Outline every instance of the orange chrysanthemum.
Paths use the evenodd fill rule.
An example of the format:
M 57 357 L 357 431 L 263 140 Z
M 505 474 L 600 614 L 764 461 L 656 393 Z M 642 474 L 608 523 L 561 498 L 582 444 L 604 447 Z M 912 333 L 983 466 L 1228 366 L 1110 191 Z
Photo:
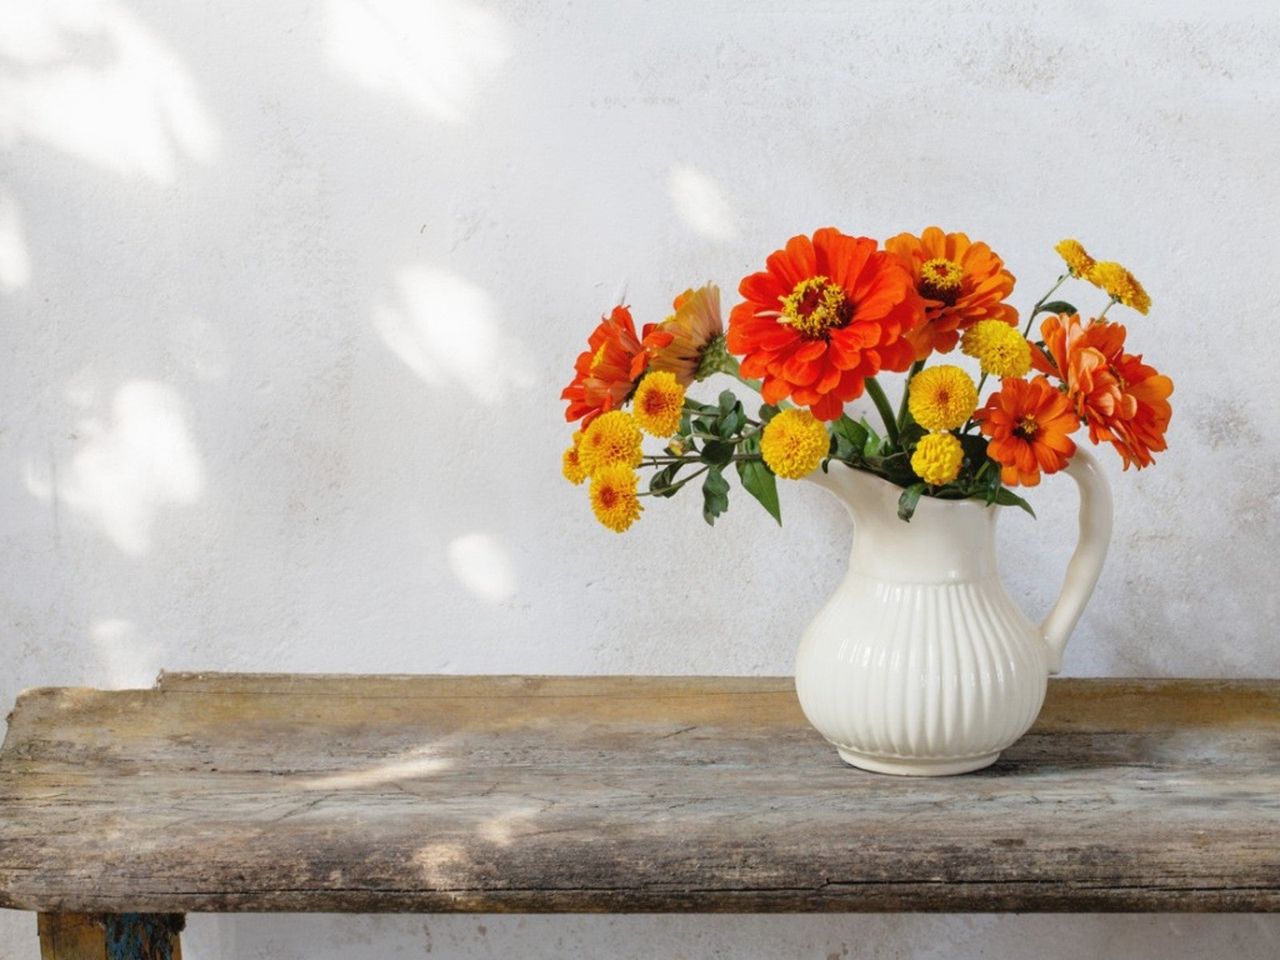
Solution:
M 975 413 L 983 434 L 990 438 L 987 454 L 1002 466 L 1001 479 L 1007 485 L 1036 486 L 1039 482 L 1041 472 L 1048 474 L 1061 470 L 1075 451 L 1075 445 L 1068 435 L 1080 426 L 1066 396 L 1041 376 L 1029 381 L 1011 378 L 1003 380 L 1000 391 L 991 396 L 986 405 Z
M 777 403 L 789 397 L 825 422 L 839 417 L 845 404 L 863 393 L 865 379 L 885 370 L 905 371 L 915 355 L 904 335 L 923 320 L 923 302 L 915 291 L 910 274 L 898 259 L 879 249 L 875 240 L 848 236 L 832 228 L 822 228 L 811 237 L 797 236 L 768 258 L 766 270 L 744 278 L 738 290 L 746 300 L 732 309 L 727 337 L 728 350 L 740 356 L 742 376 L 763 379 L 762 394 L 767 403 Z
M 1092 443 L 1110 442 L 1122 456 L 1125 470 L 1132 464 L 1140 469 L 1154 463 L 1152 453 L 1166 450 L 1165 434 L 1172 415 L 1168 399 L 1173 391 L 1173 381 L 1142 362 L 1142 357 L 1123 352 L 1127 332 L 1124 325 L 1107 321 L 1082 322 L 1078 315 L 1048 317 L 1040 326 L 1046 352 L 1032 351 L 1036 369 L 1061 379 L 1077 416 L 1087 425 Z
M 687 290 L 674 300 L 674 314 L 660 324 L 649 326 L 644 331 L 643 344 L 650 357 L 649 366 L 650 371 L 667 371 L 673 374 L 682 386 L 688 386 L 697 378 L 706 348 L 724 332 L 720 309 L 719 288 L 710 284 L 694 290 Z
M 626 306 L 617 306 L 595 329 L 589 337 L 588 350 L 579 355 L 575 364 L 575 377 L 560 396 L 569 402 L 566 414 L 566 421 L 582 420 L 583 429 L 601 413 L 620 407 L 632 391 L 635 380 L 644 369 L 647 357 L 636 334 L 630 311 Z
M 925 322 L 907 335 L 914 346 L 916 359 L 925 359 L 932 351 L 949 352 L 956 346 L 960 333 L 982 320 L 993 319 L 1014 325 L 1018 317 L 1016 308 L 1004 302 L 1012 293 L 1015 279 L 1004 267 L 1002 259 L 984 242 L 971 242 L 965 233 L 945 233 L 938 227 L 930 226 L 919 237 L 905 232 L 886 241 L 885 247 L 907 266 L 925 303 Z

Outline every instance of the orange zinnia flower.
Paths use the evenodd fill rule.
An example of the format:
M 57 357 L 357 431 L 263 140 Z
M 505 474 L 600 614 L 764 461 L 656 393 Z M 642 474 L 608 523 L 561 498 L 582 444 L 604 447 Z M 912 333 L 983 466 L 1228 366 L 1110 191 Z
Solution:
M 923 319 L 923 304 L 905 267 L 870 238 L 854 238 L 829 227 L 818 230 L 812 237 L 796 236 L 768 258 L 766 270 L 743 278 L 738 291 L 747 300 L 732 309 L 727 340 L 728 350 L 742 356 L 740 368 L 744 377 L 763 378 L 762 395 L 768 403 L 777 403 L 789 396 L 799 405 L 810 407 L 815 417 L 828 421 L 840 417 L 844 404 L 862 394 L 865 380 L 883 369 L 901 371 L 910 366 L 914 353 L 904 335 Z
M 926 307 L 926 322 L 908 335 L 915 349 L 915 359 L 924 359 L 934 350 L 945 353 L 954 349 L 960 333 L 982 320 L 995 319 L 1014 325 L 1018 316 L 1015 307 L 1003 302 L 1012 294 L 1015 279 L 1003 266 L 1003 260 L 983 242 L 972 243 L 965 233 L 944 234 L 940 228 L 931 225 L 918 237 L 905 232 L 886 241 L 885 247 L 908 267 Z
M 583 429 L 601 413 L 620 407 L 632 391 L 635 380 L 644 369 L 647 357 L 636 334 L 630 311 L 626 306 L 617 306 L 595 329 L 589 337 L 588 350 L 579 355 L 575 364 L 575 377 L 562 392 L 561 398 L 570 401 L 566 413 L 566 421 L 582 420 Z
M 1002 465 L 1001 478 L 1006 485 L 1036 486 L 1039 482 L 1041 472 L 1048 474 L 1061 470 L 1075 451 L 1075 445 L 1068 435 L 1080 426 L 1066 396 L 1049 384 L 1046 378 L 1038 377 L 1030 381 L 1010 378 L 1002 381 L 1001 390 L 991 396 L 986 405 L 974 414 L 983 434 L 991 438 L 986 451 L 990 458 Z
M 709 284 L 695 290 L 687 290 L 676 298 L 673 305 L 675 313 L 662 323 L 645 327 L 643 343 L 650 357 L 649 367 L 651 371 L 669 371 L 686 387 L 696 379 L 705 349 L 723 332 L 718 287 Z
M 1077 416 L 1088 425 L 1091 442 L 1110 442 L 1123 458 L 1125 470 L 1132 464 L 1140 469 L 1155 462 L 1152 453 L 1166 450 L 1165 434 L 1172 416 L 1168 398 L 1173 390 L 1173 381 L 1142 362 L 1142 357 L 1123 352 L 1127 331 L 1122 324 L 1099 320 L 1084 324 L 1078 315 L 1049 316 L 1040 326 L 1046 352 L 1032 351 L 1035 368 L 1062 380 Z

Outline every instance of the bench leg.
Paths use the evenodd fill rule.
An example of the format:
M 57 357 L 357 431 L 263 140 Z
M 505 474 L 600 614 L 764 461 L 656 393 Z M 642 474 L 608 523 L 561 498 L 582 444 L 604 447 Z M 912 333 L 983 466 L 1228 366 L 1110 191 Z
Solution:
M 38 918 L 42 960 L 181 960 L 180 932 L 185 924 L 181 914 L 111 914 L 41 913 Z

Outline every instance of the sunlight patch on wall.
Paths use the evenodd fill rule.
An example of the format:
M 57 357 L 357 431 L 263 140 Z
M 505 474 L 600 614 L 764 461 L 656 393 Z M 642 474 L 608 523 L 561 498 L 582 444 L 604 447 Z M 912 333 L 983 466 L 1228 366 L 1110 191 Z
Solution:
M 373 325 L 385 344 L 416 374 L 429 384 L 459 386 L 476 400 L 493 406 L 503 401 L 513 390 L 529 388 L 534 382 L 527 351 L 520 342 L 502 333 L 495 304 L 485 290 L 448 271 L 418 265 L 402 269 L 397 278 L 398 300 L 393 304 L 380 304 L 374 309 Z
M 495 604 L 509 601 L 517 592 L 517 581 L 514 566 L 506 546 L 492 535 L 481 532 L 474 532 L 456 538 L 449 543 L 447 553 L 450 568 L 456 578 L 477 598 Z
M 686 165 L 676 165 L 671 168 L 668 179 L 668 192 L 676 213 L 685 224 L 702 236 L 719 241 L 733 240 L 737 235 L 736 217 L 723 189 L 715 179 L 694 167 Z
M 370 90 L 402 96 L 433 118 L 450 123 L 464 122 L 477 89 L 511 55 L 506 26 L 496 15 L 462 0 L 329 0 L 326 48 L 332 63 Z
M 42 0 L 38 3 L 0 4 L 0 142 L 38 142 L 120 174 L 145 176 L 165 185 L 173 181 L 181 158 L 208 164 L 217 154 L 218 132 L 195 92 L 190 74 L 169 48 L 130 12 L 112 0 Z
M 26 489 L 39 499 L 58 502 L 92 520 L 124 554 L 134 557 L 145 556 L 150 550 L 159 513 L 165 506 L 195 504 L 203 494 L 205 479 L 201 459 L 189 429 L 187 406 L 173 388 L 158 382 L 133 381 L 120 386 L 113 399 L 110 419 L 90 418 L 78 423 L 75 433 L 80 445 L 65 470 L 53 464 L 46 475 L 40 475 L 33 462 L 27 464 Z
M 27 286 L 31 275 L 31 266 L 21 212 L 14 198 L 6 193 L 0 193 L 0 292 L 12 292 Z

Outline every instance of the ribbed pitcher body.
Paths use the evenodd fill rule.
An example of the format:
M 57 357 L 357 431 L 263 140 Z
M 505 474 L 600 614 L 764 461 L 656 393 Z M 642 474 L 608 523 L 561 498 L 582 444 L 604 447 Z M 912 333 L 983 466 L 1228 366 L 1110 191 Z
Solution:
M 1044 701 L 1050 654 L 1040 631 L 1011 600 L 997 576 L 995 558 L 995 524 L 1000 509 L 975 501 L 922 500 L 909 524 L 896 517 L 899 488 L 872 475 L 832 465 L 832 474 L 818 481 L 844 499 L 854 518 L 854 544 L 846 577 L 806 631 L 797 656 L 796 683 L 800 704 L 809 721 L 854 766 L 882 772 L 924 775 L 961 773 L 988 765 L 1032 725 Z

